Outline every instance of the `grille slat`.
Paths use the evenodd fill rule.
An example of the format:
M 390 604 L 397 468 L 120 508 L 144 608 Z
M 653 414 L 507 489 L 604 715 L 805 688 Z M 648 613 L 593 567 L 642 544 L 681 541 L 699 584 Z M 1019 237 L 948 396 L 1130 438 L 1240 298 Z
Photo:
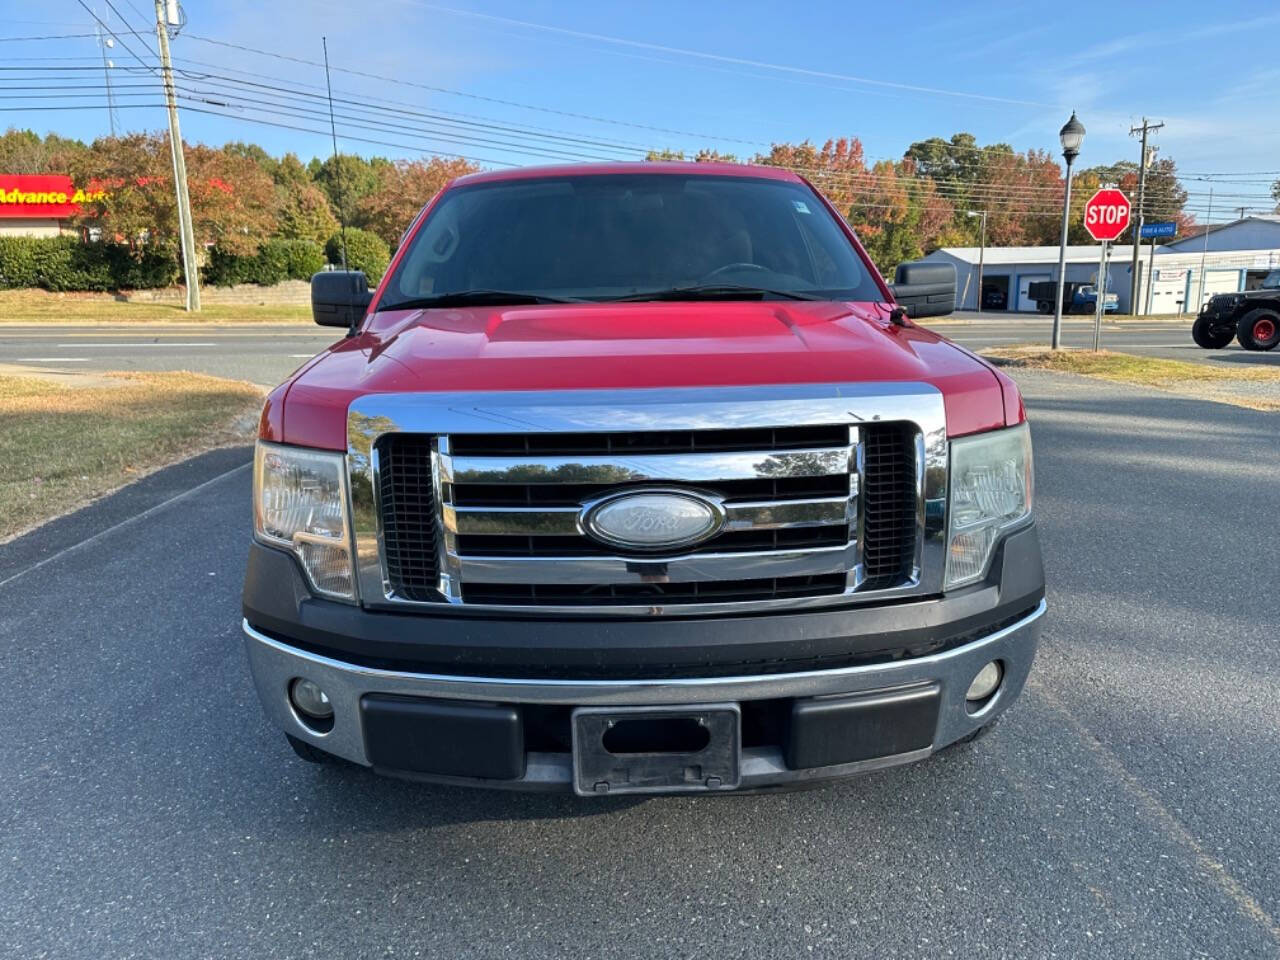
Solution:
M 646 603 L 728 602 L 746 600 L 797 598 L 835 593 L 843 589 L 845 578 L 843 574 L 725 581 L 706 581 L 585 586 L 558 584 L 506 584 L 472 583 L 463 586 L 464 602 L 498 604 L 607 605 Z

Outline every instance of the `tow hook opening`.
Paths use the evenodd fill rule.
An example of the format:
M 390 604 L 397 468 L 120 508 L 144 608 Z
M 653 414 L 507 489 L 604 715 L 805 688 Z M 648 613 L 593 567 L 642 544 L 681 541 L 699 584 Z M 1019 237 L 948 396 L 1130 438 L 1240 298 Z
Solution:
M 693 754 L 705 749 L 710 742 L 710 732 L 697 718 L 665 717 L 615 720 L 602 735 L 602 745 L 607 752 L 616 755 L 628 755 L 660 753 Z

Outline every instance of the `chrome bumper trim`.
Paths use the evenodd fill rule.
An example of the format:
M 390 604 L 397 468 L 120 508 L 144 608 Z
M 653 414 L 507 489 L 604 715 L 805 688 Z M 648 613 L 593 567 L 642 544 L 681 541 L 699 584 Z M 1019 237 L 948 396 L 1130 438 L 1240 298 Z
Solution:
M 1042 600 L 1032 612 L 1017 622 L 963 646 L 934 655 L 892 662 L 786 674 L 677 679 L 601 680 L 539 680 L 410 673 L 369 668 L 302 651 L 262 634 L 244 621 L 243 626 L 251 671 L 266 713 L 281 729 L 330 753 L 367 766 L 359 700 L 369 692 L 434 698 L 573 705 L 663 705 L 897 691 L 934 683 L 941 693 L 939 718 L 932 749 L 846 766 L 793 771 L 786 768 L 776 750 L 743 751 L 743 787 L 834 777 L 913 760 L 944 747 L 990 721 L 1018 697 L 1032 665 L 1046 603 Z M 289 684 L 296 676 L 311 679 L 325 690 L 336 711 L 332 731 L 320 735 L 300 723 L 286 699 Z M 1005 680 L 993 699 L 977 713 L 968 712 L 964 698 L 972 677 L 993 658 L 1004 662 Z M 484 780 L 485 785 L 532 789 L 558 787 L 557 757 L 568 767 L 568 754 L 530 754 L 529 770 L 523 780 L 499 783 Z

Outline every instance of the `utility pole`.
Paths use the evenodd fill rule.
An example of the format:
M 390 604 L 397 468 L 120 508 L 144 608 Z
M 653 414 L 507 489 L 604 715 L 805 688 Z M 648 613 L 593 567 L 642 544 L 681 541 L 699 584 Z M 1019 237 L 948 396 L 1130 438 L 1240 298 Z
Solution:
M 1148 133 L 1163 128 L 1164 123 L 1152 124 L 1144 117 L 1141 127 L 1131 127 L 1130 136 L 1141 133 L 1141 151 L 1138 190 L 1137 218 L 1132 230 L 1131 292 L 1130 299 L 1130 312 L 1137 315 L 1139 298 L 1140 240 L 1145 211 L 1145 178 L 1149 160 L 1148 147 Z
M 1239 212 L 1239 219 L 1244 219 L 1246 213 L 1249 207 L 1245 206 L 1242 206 L 1237 208 Z
M 1192 313 L 1197 313 L 1204 301 L 1206 288 L 1205 275 L 1207 252 L 1212 223 L 1213 195 L 1213 187 L 1209 186 L 1208 209 L 1203 237 L 1202 257 L 1200 265 L 1199 286 L 1199 297 Z
M 985 239 L 987 220 L 987 211 L 967 211 L 967 217 L 981 217 L 980 261 L 979 259 L 976 305 L 978 314 L 982 312 L 983 281 L 984 275 L 985 245 Z
M 168 111 L 171 150 L 180 227 L 183 265 L 186 285 L 186 310 L 193 312 L 200 311 L 200 298 L 198 266 L 183 147 L 179 124 L 169 47 L 165 0 L 155 0 L 156 25 L 164 88 Z

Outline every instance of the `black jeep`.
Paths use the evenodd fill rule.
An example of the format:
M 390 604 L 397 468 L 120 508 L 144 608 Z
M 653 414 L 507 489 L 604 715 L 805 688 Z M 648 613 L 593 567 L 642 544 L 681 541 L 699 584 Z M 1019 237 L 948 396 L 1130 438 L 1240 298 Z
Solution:
M 1274 269 L 1264 279 L 1260 288 L 1252 291 L 1213 295 L 1201 309 L 1192 327 L 1192 336 L 1198 346 L 1208 349 L 1217 349 L 1225 346 L 1235 337 L 1245 350 L 1270 350 L 1280 344 L 1280 269 Z

